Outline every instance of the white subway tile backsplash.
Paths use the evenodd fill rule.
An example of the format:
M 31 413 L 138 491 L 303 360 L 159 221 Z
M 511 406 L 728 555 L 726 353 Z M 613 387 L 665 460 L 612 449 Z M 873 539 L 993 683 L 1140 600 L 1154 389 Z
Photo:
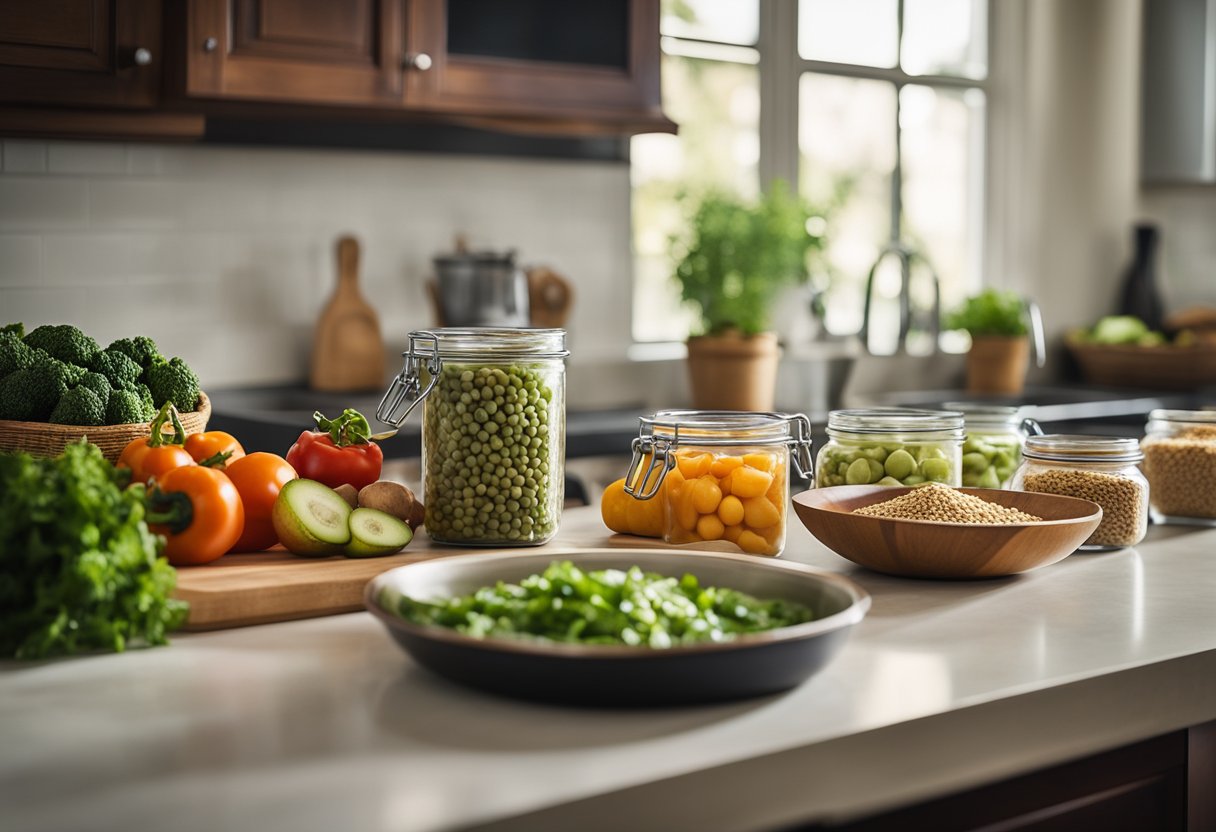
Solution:
M 378 311 L 388 352 L 399 354 L 409 331 L 434 324 L 424 285 L 433 275 L 432 256 L 451 251 L 455 235 L 464 234 L 473 247 L 516 248 L 521 264 L 547 265 L 575 281 L 576 301 L 569 329 L 578 358 L 621 357 L 630 339 L 629 173 L 621 164 L 412 155 L 355 151 L 319 151 L 161 145 L 103 145 L 18 142 L 15 156 L 6 141 L 0 188 L 0 302 L 5 318 L 21 318 L 32 324 L 65 321 L 79 324 L 102 341 L 138 332 L 151 335 L 167 353 L 186 356 L 209 387 L 301 380 L 305 377 L 315 321 L 336 283 L 335 242 L 341 234 L 354 233 L 362 245 L 361 277 L 364 294 Z M 50 171 L 39 175 L 10 175 L 10 162 L 46 169 L 49 146 Z
M 41 141 L 19 140 L 8 139 L 3 142 L 3 170 L 7 173 L 17 173 L 30 174 L 45 173 L 47 169 L 47 158 L 46 143 Z
M 72 179 L 56 179 L 39 176 L 6 176 L 0 177 L 0 232 L 15 230 L 53 230 L 83 228 L 87 221 L 87 187 L 83 181 Z
M 127 149 L 125 145 L 78 142 L 52 142 L 47 144 L 47 170 L 53 174 L 89 174 L 110 175 L 127 173 Z
M 14 287 L 35 287 L 40 284 L 42 272 L 42 239 L 34 235 L 0 235 L 0 291 Z

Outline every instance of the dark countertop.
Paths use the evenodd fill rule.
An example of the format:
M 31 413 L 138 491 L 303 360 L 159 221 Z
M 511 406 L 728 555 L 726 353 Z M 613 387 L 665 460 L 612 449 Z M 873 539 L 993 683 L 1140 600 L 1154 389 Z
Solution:
M 936 407 L 951 400 L 1026 406 L 1026 415 L 1039 421 L 1047 432 L 1094 433 L 1110 435 L 1141 436 L 1147 414 L 1156 408 L 1195 409 L 1216 404 L 1216 391 L 1194 392 L 1169 392 L 1075 386 L 1069 387 L 1028 387 L 1020 398 L 969 396 L 959 389 L 894 393 L 875 398 L 872 404 Z M 238 435 L 247 450 L 284 454 L 302 431 L 313 427 L 312 413 L 318 409 L 329 416 L 351 406 L 372 417 L 379 402 L 379 394 L 340 394 L 312 391 L 300 385 L 209 390 L 213 411 L 209 427 Z M 567 457 L 629 454 L 631 440 L 638 435 L 638 417 L 646 414 L 641 405 L 627 405 L 619 408 L 592 410 L 569 409 L 567 415 Z M 388 458 L 417 457 L 421 449 L 420 414 L 413 414 L 398 436 L 381 443 Z M 823 424 L 813 424 L 813 438 L 816 448 L 825 440 Z
M 227 431 L 239 437 L 247 452 L 262 451 L 284 454 L 301 432 L 314 427 L 313 412 L 318 410 L 331 416 L 351 406 L 370 417 L 375 431 L 381 426 L 373 420 L 380 395 L 366 393 L 342 394 L 313 391 L 300 386 L 276 386 L 272 387 L 238 388 L 207 391 L 212 403 L 211 429 Z M 641 406 L 625 406 L 620 408 L 585 411 L 574 409 L 567 411 L 566 447 L 567 457 L 577 457 L 628 454 L 632 440 L 638 434 L 638 418 L 645 413 Z M 421 452 L 421 411 L 412 414 L 397 436 L 380 443 L 387 458 L 418 457 Z

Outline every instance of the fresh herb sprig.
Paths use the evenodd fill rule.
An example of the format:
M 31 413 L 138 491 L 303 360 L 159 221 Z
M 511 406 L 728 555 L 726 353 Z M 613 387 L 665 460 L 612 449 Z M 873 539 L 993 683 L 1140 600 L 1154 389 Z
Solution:
M 132 643 L 165 644 L 166 634 L 184 621 L 188 605 L 170 598 L 177 573 L 159 554 L 164 541 L 150 532 L 145 522 L 142 486 L 126 489 L 125 474 L 110 464 L 96 446 L 83 441 L 68 445 L 57 459 L 41 459 L 22 454 L 0 453 L 0 657 L 31 659 L 99 650 L 121 651 Z

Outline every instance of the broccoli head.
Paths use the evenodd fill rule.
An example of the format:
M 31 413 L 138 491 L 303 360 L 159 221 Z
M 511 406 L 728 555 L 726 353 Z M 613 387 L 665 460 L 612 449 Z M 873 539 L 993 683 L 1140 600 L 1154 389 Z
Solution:
M 143 423 L 150 422 L 157 414 L 149 394 L 146 401 L 134 387 L 128 387 L 115 390 L 111 393 L 106 408 L 106 424 L 120 424 Z M 139 385 L 146 392 L 146 387 Z
M 106 424 L 106 407 L 100 397 L 86 386 L 78 386 L 67 391 L 60 399 L 50 416 L 50 422 L 60 424 L 90 426 Z
M 136 382 L 127 385 L 123 388 L 135 392 L 144 406 L 146 411 L 150 414 L 148 419 L 143 421 L 149 421 L 155 416 L 157 409 L 151 392 L 146 384 L 140 382 Z
M 104 406 L 107 403 L 112 391 L 113 387 L 104 375 L 96 372 L 87 372 L 76 386 L 84 386 L 96 393 L 101 400 Z
M 182 359 L 176 357 L 168 361 L 156 361 L 146 370 L 146 380 L 153 397 L 154 404 L 158 409 L 166 402 L 172 402 L 180 412 L 194 412 L 198 403 L 200 388 L 197 376 Z
M 0 331 L 0 377 L 4 377 L 17 370 L 31 365 L 34 361 L 34 352 L 21 339 L 16 332 Z
M 65 363 L 85 367 L 89 366 L 100 349 L 96 341 L 73 325 L 44 325 L 36 328 L 24 337 L 26 344 L 34 349 L 42 349 L 55 358 Z
M 84 367 L 66 363 L 55 358 L 39 347 L 33 350 L 33 358 L 31 366 L 40 366 L 51 368 L 61 376 L 68 387 L 76 386 L 83 378 L 87 371 Z
M 14 334 L 19 338 L 24 338 L 25 334 L 25 328 L 23 322 L 14 322 L 0 328 L 0 333 L 10 333 Z
M 156 360 L 162 357 L 154 341 L 146 336 L 138 336 L 131 338 L 123 338 L 115 340 L 106 349 L 121 352 L 134 361 L 142 368 L 147 368 Z
M 121 387 L 128 383 L 135 382 L 141 376 L 142 368 L 131 358 L 122 352 L 108 348 L 97 353 L 96 357 L 90 366 L 92 370 L 101 374 L 110 382 L 112 387 Z
M 60 362 L 39 362 L 10 374 L 0 381 L 0 419 L 24 421 L 45 421 L 69 387 L 63 375 L 65 366 Z

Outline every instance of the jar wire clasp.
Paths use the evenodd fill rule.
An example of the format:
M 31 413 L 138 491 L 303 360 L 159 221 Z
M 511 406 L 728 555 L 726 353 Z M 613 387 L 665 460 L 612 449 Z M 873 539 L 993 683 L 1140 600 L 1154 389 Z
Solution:
M 442 362 L 439 352 L 438 337 L 433 331 L 421 330 L 410 334 L 408 348 L 403 355 L 403 367 L 393 380 L 377 407 L 376 416 L 379 421 L 399 429 L 413 410 L 431 391 L 437 382 L 442 368 Z M 421 373 L 424 368 L 430 377 L 425 387 L 422 386 Z M 429 351 L 420 348 L 420 344 L 429 344 Z

